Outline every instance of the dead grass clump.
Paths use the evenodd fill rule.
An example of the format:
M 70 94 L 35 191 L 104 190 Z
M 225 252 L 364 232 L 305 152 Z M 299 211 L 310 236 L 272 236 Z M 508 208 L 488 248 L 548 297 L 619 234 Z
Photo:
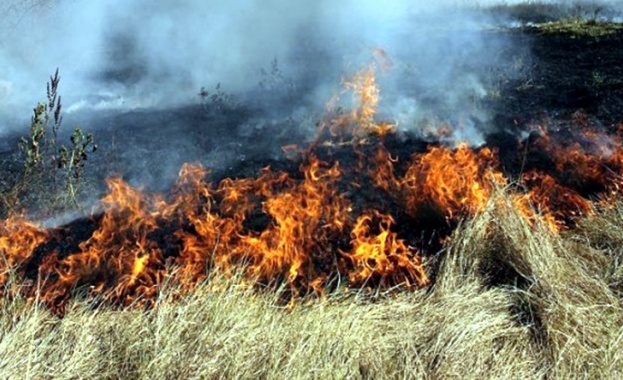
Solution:
M 580 239 L 583 243 L 603 253 L 609 261 L 604 267 L 604 276 L 611 289 L 623 300 L 623 200 L 616 200 L 611 203 L 600 208 L 596 214 L 582 219 L 579 224 L 576 239 Z
M 534 348 L 542 352 L 544 369 L 555 378 L 599 378 L 618 377 L 623 367 L 621 360 L 620 329 L 623 319 L 620 301 L 608 286 L 608 279 L 597 269 L 605 263 L 603 255 L 585 245 L 576 243 L 572 244 L 550 233 L 544 226 L 531 224 L 515 211 L 510 200 L 503 195 L 492 201 L 491 208 L 470 222 L 455 235 L 455 241 L 440 275 L 439 286 L 442 290 L 460 287 L 465 283 L 481 281 L 483 286 L 501 289 L 517 297 L 513 309 L 518 322 L 532 328 Z
M 293 308 L 281 307 L 274 292 L 258 292 L 240 279 L 217 275 L 185 296 L 171 285 L 163 291 L 153 308 L 146 311 L 94 308 L 84 301 L 75 301 L 61 320 L 30 301 L 0 299 L 0 378 L 58 379 L 71 378 L 115 379 L 120 378 L 217 378 L 386 379 L 407 378 L 442 379 L 523 378 L 532 379 L 619 378 L 623 371 L 623 314 L 620 300 L 608 285 L 609 276 L 602 266 L 611 261 L 602 249 L 609 235 L 617 239 L 613 223 L 612 230 L 584 228 L 592 249 L 585 241 L 552 234 L 546 227 L 527 221 L 513 209 L 512 201 L 502 193 L 491 202 L 488 209 L 456 230 L 433 288 L 407 293 L 379 294 L 375 301 L 346 289 L 323 298 L 303 300 Z

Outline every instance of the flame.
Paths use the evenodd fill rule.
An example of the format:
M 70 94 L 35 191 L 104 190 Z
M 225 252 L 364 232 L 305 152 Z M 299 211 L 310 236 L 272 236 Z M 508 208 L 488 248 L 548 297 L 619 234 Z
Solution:
M 149 298 L 155 294 L 156 284 L 160 283 L 163 273 L 161 251 L 154 241 L 148 238 L 149 234 L 155 231 L 157 227 L 158 210 L 152 209 L 149 201 L 142 192 L 129 186 L 119 178 L 108 179 L 109 194 L 101 200 L 106 209 L 97 229 L 90 238 L 79 245 L 79 250 L 58 261 L 49 262 L 40 267 L 40 277 L 46 279 L 44 292 L 53 295 L 49 301 L 56 304 L 68 298 L 74 288 L 89 283 L 91 293 L 119 300 L 124 304 L 130 304 L 142 297 Z
M 413 250 L 389 228 L 395 223 L 392 217 L 375 211 L 361 215 L 353 222 L 353 210 L 349 200 L 338 188 L 343 175 L 339 162 L 327 163 L 311 155 L 300 167 L 301 179 L 265 168 L 257 178 L 225 179 L 215 187 L 205 181 L 208 171 L 198 165 L 183 165 L 172 197 L 168 200 L 156 195 L 148 196 L 117 178 L 108 180 L 109 192 L 101 201 L 105 210 L 90 238 L 80 243 L 77 251 L 63 254 L 54 251 L 39 265 L 39 277 L 46 280 L 42 290 L 48 303 L 59 308 L 71 297 L 73 289 L 86 286 L 89 293 L 123 305 L 148 304 L 153 300 L 163 279 L 168 276 L 188 290 L 205 278 L 213 267 L 219 267 L 230 273 L 241 266 L 249 279 L 268 284 L 280 279 L 290 285 L 293 295 L 301 290 L 321 292 L 332 271 L 345 272 L 353 286 L 361 285 L 370 277 L 384 286 L 399 284 L 422 286 L 428 283 L 419 252 Z M 260 212 L 269 218 L 264 226 L 251 226 L 248 218 Z M 20 254 L 27 257 L 47 236 L 43 235 Z M 350 249 L 340 249 L 341 236 L 350 233 Z M 372 221 L 378 223 L 378 234 L 373 233 Z M 163 238 L 163 228 L 175 230 Z M 174 262 L 173 272 L 167 270 L 167 262 Z M 176 247 L 180 251 L 169 254 L 165 251 Z
M 338 105 L 340 101 L 340 95 L 333 96 L 327 103 L 327 117 L 319 126 L 315 140 L 319 141 L 327 129 L 331 136 L 353 136 L 353 142 L 363 143 L 369 135 L 385 136 L 395 130 L 395 124 L 388 122 L 377 122 L 375 118 L 380 98 L 380 92 L 376 78 L 376 71 L 386 72 L 392 65 L 383 49 L 373 49 L 373 61 L 365 68 L 357 72 L 344 83 L 344 90 L 352 92 L 352 101 L 354 105 L 349 113 L 344 114 Z
M 364 284 L 370 281 L 375 282 L 379 285 L 398 284 L 404 283 L 409 287 L 413 285 L 422 286 L 427 284 L 429 280 L 423 268 L 421 256 L 408 247 L 403 240 L 397 238 L 397 234 L 391 231 L 391 227 L 396 223 L 390 215 L 386 215 L 374 210 L 358 217 L 351 233 L 352 239 L 352 250 L 345 255 L 352 261 L 354 268 L 349 277 L 354 284 Z M 377 221 L 378 234 L 372 233 L 372 224 Z M 416 284 L 411 284 L 412 280 Z
M 49 239 L 49 233 L 44 229 L 20 216 L 12 216 L 0 222 L 0 288 L 4 288 L 13 274 L 22 272 L 26 263 L 32 256 L 35 249 L 41 244 Z
M 439 210 L 449 219 L 455 219 L 456 217 L 473 215 L 482 209 L 487 203 L 496 187 L 505 185 L 507 181 L 502 173 L 497 169 L 499 165 L 496 153 L 490 149 L 484 148 L 476 151 L 463 144 L 454 149 L 442 146 L 429 147 L 426 153 L 414 155 L 403 177 L 396 177 L 394 166 L 397 160 L 392 158 L 383 148 L 378 149 L 375 157 L 374 168 L 371 173 L 377 186 L 394 193 L 404 199 L 405 206 L 411 215 L 417 215 L 424 205 L 432 206 Z
M 458 214 L 472 215 L 481 210 L 487 203 L 496 185 L 505 185 L 506 181 L 502 173 L 497 170 L 498 163 L 496 154 L 488 148 L 484 148 L 479 151 L 475 151 L 463 144 L 453 150 L 443 147 L 434 147 L 421 156 L 415 156 L 403 180 L 403 184 L 407 198 L 408 207 L 414 210 L 423 198 L 445 211 L 447 217 L 452 218 Z
M 515 180 L 505 177 L 497 150 L 487 147 L 475 149 L 461 143 L 454 148 L 438 144 L 398 153 L 385 147 L 386 137 L 395 130 L 393 124 L 376 121 L 380 96 L 375 74 L 392 66 L 383 49 L 376 49 L 371 65 L 345 83 L 345 91 L 352 92 L 354 106 L 352 112 L 336 109 L 340 97 L 333 98 L 329 115 L 321 122 L 314 142 L 306 150 L 293 146 L 283 147 L 290 159 L 300 159 L 299 170 L 277 171 L 267 167 L 251 178 L 226 178 L 212 184 L 209 170 L 198 164 L 183 164 L 173 190 L 167 195 L 147 194 L 117 178 L 108 179 L 108 194 L 102 199 L 103 213 L 91 217 L 89 237 L 72 243 L 71 228 L 48 231 L 16 215 L 0 222 L 0 286 L 16 282 L 31 297 L 38 291 L 43 300 L 60 311 L 76 289 L 86 289 L 88 294 L 116 304 L 149 306 L 155 298 L 165 277 L 189 291 L 217 268 L 227 273 L 241 272 L 250 284 L 285 285 L 291 295 L 323 292 L 334 278 L 346 278 L 350 287 L 403 285 L 409 288 L 425 286 L 431 282 L 425 268 L 425 255 L 448 243 L 450 231 L 461 218 L 471 217 L 485 209 L 498 189 L 505 188 L 520 213 L 531 222 L 543 221 L 553 233 L 572 227 L 576 218 L 593 213 L 595 205 L 588 196 L 604 194 L 603 203 L 620 191 L 623 172 L 623 142 L 618 135 L 608 135 L 578 114 L 573 122 L 582 128 L 552 135 L 553 126 L 538 126 L 536 142 L 527 141 L 519 150 L 538 157 L 524 157 L 528 165 Z M 429 249 L 418 236 L 429 215 L 445 229 L 429 239 Z M 449 125 L 433 128 L 439 139 L 452 132 Z M 324 148 L 315 150 L 322 137 L 327 139 Z M 27 286 L 36 279 L 42 287 Z
M 565 228 L 565 224 L 550 213 L 548 209 L 543 210 L 541 206 L 543 204 L 535 204 L 533 200 L 534 194 L 526 193 L 517 193 L 511 195 L 511 201 L 518 212 L 529 224 L 533 225 L 540 223 L 545 226 L 548 231 L 554 235 L 557 235 L 561 230 Z
M 549 218 L 556 221 L 557 229 L 560 229 L 572 224 L 574 218 L 591 215 L 595 212 L 590 201 L 584 198 L 571 189 L 560 185 L 552 176 L 534 171 L 525 174 L 522 179 L 522 183 L 530 189 L 527 194 L 530 200 Z
M 270 194 L 262 206 L 263 211 L 272 218 L 272 222 L 260 235 L 251 233 L 241 236 L 239 245 L 233 249 L 231 255 L 251 259 L 253 275 L 263 279 L 275 278 L 277 274 L 285 275 L 289 283 L 294 283 L 299 277 L 313 282 L 318 276 L 311 262 L 315 255 L 322 255 L 330 236 L 338 234 L 344 227 L 348 220 L 350 208 L 346 199 L 337 192 L 333 185 L 341 175 L 338 164 L 328 167 L 318 159 L 312 157 L 309 166 L 302 168 L 304 179 L 301 183 L 290 183 L 287 189 L 277 194 Z
M 374 117 L 376 113 L 379 100 L 379 92 L 374 71 L 371 67 L 357 73 L 351 80 L 346 82 L 345 87 L 353 90 L 353 95 L 358 101 L 359 107 L 355 108 L 351 111 L 351 119 L 357 122 L 362 131 L 365 132 L 373 130 L 375 125 L 374 121 Z
M 539 138 L 536 142 L 537 147 L 546 152 L 555 164 L 557 176 L 565 185 L 583 189 L 597 186 L 601 190 L 609 188 L 616 184 L 623 173 L 623 141 L 619 134 L 608 134 L 589 123 L 586 117 L 581 114 L 576 114 L 574 120 L 577 124 L 569 131 L 565 131 L 569 136 L 567 141 L 562 137 L 553 137 L 549 129 L 544 126 L 538 126 Z

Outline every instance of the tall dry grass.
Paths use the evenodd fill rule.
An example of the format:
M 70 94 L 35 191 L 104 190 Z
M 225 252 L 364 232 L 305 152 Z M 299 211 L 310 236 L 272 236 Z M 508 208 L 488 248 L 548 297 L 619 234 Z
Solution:
M 363 295 L 343 292 L 320 299 L 305 300 L 290 310 L 279 306 L 274 295 L 251 290 L 240 281 L 217 276 L 180 300 L 173 288 L 164 291 L 155 308 L 149 311 L 94 309 L 87 302 L 76 301 L 61 320 L 31 302 L 0 300 L 0 378 L 57 379 L 93 378 L 98 379 L 136 378 L 155 379 L 199 378 L 395 379 L 402 378 L 442 379 L 568 379 L 572 378 L 611 379 L 623 378 L 623 314 L 621 303 L 623 204 L 582 221 L 578 230 L 556 237 L 545 228 L 532 225 L 514 211 L 511 201 L 502 194 L 492 201 L 489 208 L 457 229 L 432 288 L 409 293 L 379 295 L 373 302 Z

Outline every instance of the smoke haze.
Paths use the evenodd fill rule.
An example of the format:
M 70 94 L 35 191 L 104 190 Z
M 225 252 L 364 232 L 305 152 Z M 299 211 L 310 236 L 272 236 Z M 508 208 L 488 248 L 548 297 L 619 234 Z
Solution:
M 281 74 L 300 90 L 299 94 L 308 104 L 319 105 L 338 89 L 341 78 L 366 65 L 375 48 L 383 49 L 395 65 L 392 72 L 380 79 L 384 106 L 405 127 L 439 112 L 463 121 L 465 134 L 477 144 L 483 132 L 470 129 L 474 123 L 486 123 L 487 113 L 477 107 L 465 107 L 486 95 L 490 84 L 487 79 L 494 70 L 510 70 L 510 63 L 499 60 L 499 51 L 509 48 L 501 37 L 484 31 L 498 21 L 473 9 L 498 3 L 493 1 L 436 1 L 434 6 L 404 0 L 385 2 L 372 0 L 318 1 L 249 0 L 213 1 L 116 0 L 98 1 L 81 0 L 25 1 L 7 0 L 0 10 L 6 19 L 0 28 L 3 37 L 0 52 L 0 118 L 26 114 L 44 95 L 44 83 L 57 66 L 62 71 L 61 91 L 66 114 L 86 109 L 126 109 L 173 106 L 195 102 L 200 88 L 213 89 L 219 82 L 224 91 L 239 94 L 253 92 L 262 79 L 261 70 L 276 62 Z

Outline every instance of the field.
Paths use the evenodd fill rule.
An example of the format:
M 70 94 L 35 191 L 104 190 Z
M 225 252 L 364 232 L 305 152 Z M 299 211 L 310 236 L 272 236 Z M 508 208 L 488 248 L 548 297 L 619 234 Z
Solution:
M 487 29 L 484 47 L 499 51 L 488 67 L 474 67 L 482 61 L 460 63 L 461 70 L 488 74 L 477 86 L 457 74 L 456 105 L 419 79 L 407 79 L 383 97 L 385 69 L 411 75 L 417 70 L 376 47 L 365 65 L 348 75 L 338 95 L 324 109 L 300 116 L 308 86 L 294 85 L 276 59 L 263 73 L 258 89 L 234 96 L 220 86 L 200 89 L 196 105 L 69 113 L 82 125 L 70 132 L 62 118 L 60 75 L 50 76 L 46 102 L 36 108 L 29 128 L 4 133 L 0 153 L 0 378 L 55 379 L 187 378 L 458 379 L 614 379 L 623 378 L 623 60 L 623 28 L 619 22 L 599 18 L 603 8 L 568 8 L 566 14 L 545 4 L 491 7 L 492 15 L 511 15 L 521 24 Z M 414 93 L 423 106 L 410 120 L 418 128 L 404 129 L 401 109 L 382 102 Z M 480 31 L 460 30 L 431 33 L 432 45 Z
M 623 256 L 620 248 L 623 224 L 623 205 L 581 222 L 578 230 L 558 238 L 545 229 L 531 227 L 511 208 L 502 194 L 486 210 L 459 228 L 446 254 L 434 287 L 411 292 L 385 293 L 338 292 L 319 298 L 302 300 L 288 309 L 269 293 L 256 293 L 243 281 L 217 275 L 180 300 L 174 289 L 165 289 L 150 311 L 94 309 L 88 301 L 74 301 L 63 318 L 55 317 L 44 308 L 20 300 L 2 301 L 0 374 L 6 378 L 287 378 L 557 378 L 619 378 L 623 367 L 623 312 L 620 305 L 623 292 Z

